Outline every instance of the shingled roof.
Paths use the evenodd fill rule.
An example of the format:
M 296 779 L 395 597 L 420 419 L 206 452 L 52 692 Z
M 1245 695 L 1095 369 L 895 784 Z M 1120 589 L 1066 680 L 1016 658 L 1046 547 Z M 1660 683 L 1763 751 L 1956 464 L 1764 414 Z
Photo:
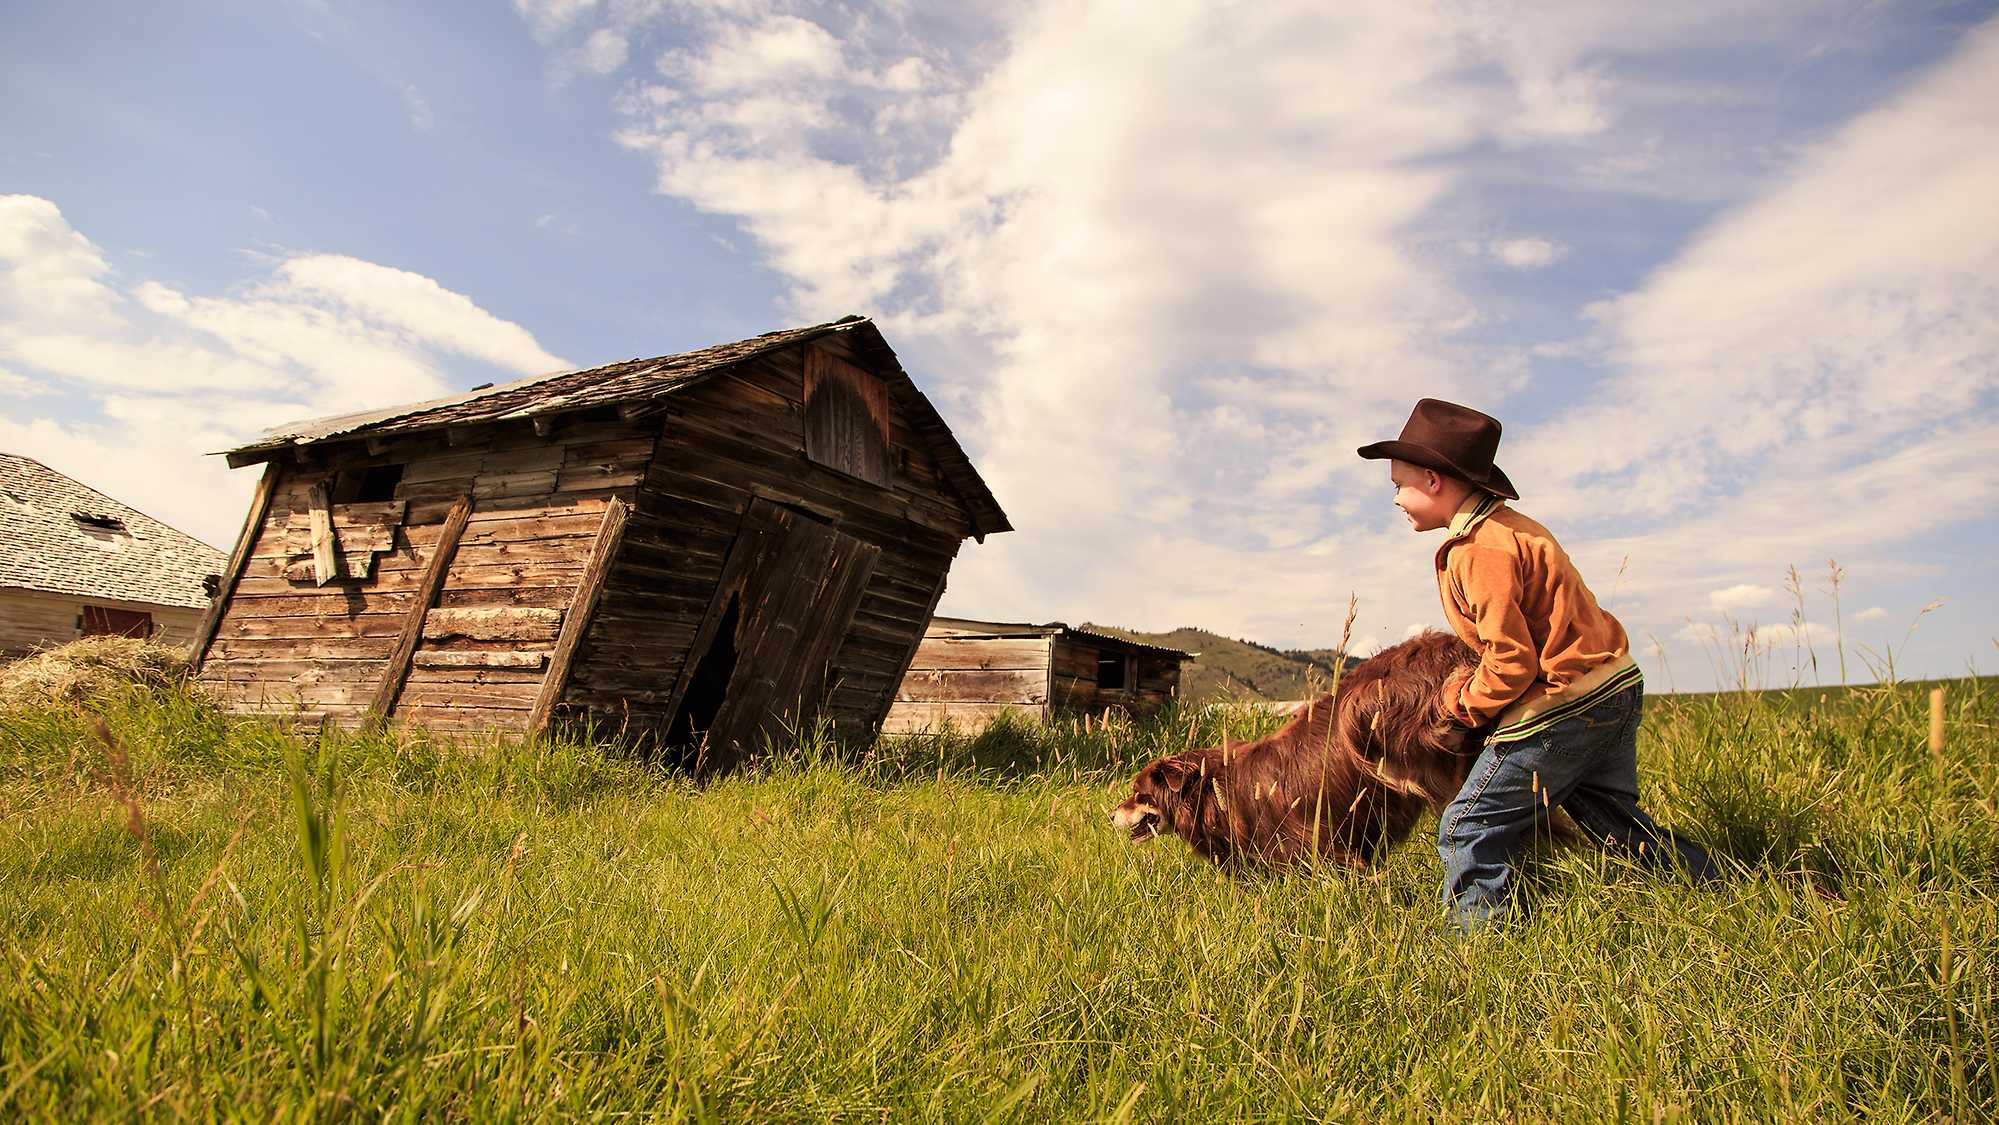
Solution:
M 934 407 L 904 372 L 894 352 L 869 318 L 850 316 L 829 323 L 779 331 L 663 357 L 629 360 L 588 369 L 550 373 L 485 387 L 455 396 L 377 410 L 290 423 L 226 454 L 232 467 L 270 459 L 289 447 L 441 429 L 541 419 L 597 407 L 630 405 L 661 399 L 757 357 L 839 333 L 851 334 L 850 345 L 884 377 L 915 431 L 926 441 L 945 478 L 967 507 L 976 536 L 1011 530 L 1007 517 Z
M 224 553 L 27 457 L 0 453 L 0 586 L 109 599 L 204 609 L 209 603 L 202 580 L 224 569 Z

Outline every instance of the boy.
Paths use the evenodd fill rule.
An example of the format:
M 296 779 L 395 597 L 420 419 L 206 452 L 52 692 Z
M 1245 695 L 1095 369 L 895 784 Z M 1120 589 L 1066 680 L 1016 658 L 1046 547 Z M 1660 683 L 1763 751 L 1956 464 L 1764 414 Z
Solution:
M 1448 721 L 1484 732 L 1484 745 L 1462 789 L 1441 816 L 1438 845 L 1444 868 L 1443 899 L 1455 925 L 1468 932 L 1517 910 L 1513 895 L 1515 858 L 1539 818 L 1558 805 L 1601 847 L 1618 849 L 1653 867 L 1678 866 L 1696 880 L 1718 876 L 1702 849 L 1661 829 L 1637 804 L 1636 737 L 1642 706 L 1642 679 L 1620 622 L 1599 606 L 1571 561 L 1547 529 L 1504 504 L 1519 494 L 1493 462 L 1502 429 L 1498 421 L 1473 409 L 1438 400 L 1420 399 L 1398 439 L 1359 448 L 1362 458 L 1389 460 L 1396 502 L 1415 531 L 1448 530 L 1434 560 L 1443 612 L 1452 629 L 1480 654 L 1477 667 L 1446 682 L 1438 707 Z

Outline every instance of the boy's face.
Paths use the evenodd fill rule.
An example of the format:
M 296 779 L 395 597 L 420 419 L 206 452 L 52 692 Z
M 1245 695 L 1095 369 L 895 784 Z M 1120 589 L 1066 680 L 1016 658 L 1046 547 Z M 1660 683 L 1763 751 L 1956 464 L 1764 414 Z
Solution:
M 1452 482 L 1435 471 L 1399 460 L 1391 460 L 1390 465 L 1391 481 L 1395 487 L 1394 503 L 1402 511 L 1414 531 L 1423 532 L 1448 526 L 1464 497 L 1451 487 Z

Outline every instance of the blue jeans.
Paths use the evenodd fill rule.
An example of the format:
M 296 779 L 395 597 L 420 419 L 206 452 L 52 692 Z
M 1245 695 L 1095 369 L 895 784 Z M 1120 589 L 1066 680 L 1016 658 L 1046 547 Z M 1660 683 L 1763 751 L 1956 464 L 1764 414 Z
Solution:
M 1719 874 L 1703 849 L 1661 828 L 1638 806 L 1636 740 L 1642 709 L 1642 685 L 1635 685 L 1529 738 L 1485 745 L 1462 789 L 1440 817 L 1438 846 L 1444 869 L 1443 900 L 1453 922 L 1467 933 L 1503 916 L 1524 913 L 1514 895 L 1517 856 L 1537 826 L 1546 830 L 1550 808 L 1562 808 L 1595 843 L 1655 869 L 1678 869 L 1694 880 L 1716 879 Z

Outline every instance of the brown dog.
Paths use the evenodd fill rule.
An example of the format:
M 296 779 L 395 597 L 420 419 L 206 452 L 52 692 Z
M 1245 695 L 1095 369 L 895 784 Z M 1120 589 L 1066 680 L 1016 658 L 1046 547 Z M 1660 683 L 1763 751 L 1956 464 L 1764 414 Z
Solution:
M 1112 823 L 1139 842 L 1165 831 L 1181 837 L 1198 853 L 1227 868 L 1245 864 L 1289 865 L 1314 855 L 1363 869 L 1409 834 L 1425 807 L 1440 809 L 1456 795 L 1470 769 L 1479 741 L 1443 719 L 1436 703 L 1447 676 L 1476 664 L 1475 652 L 1450 633 L 1429 632 L 1385 650 L 1345 673 L 1335 693 L 1317 698 L 1279 731 L 1255 742 L 1197 749 L 1151 761 L 1135 776 L 1132 796 L 1111 812 Z

